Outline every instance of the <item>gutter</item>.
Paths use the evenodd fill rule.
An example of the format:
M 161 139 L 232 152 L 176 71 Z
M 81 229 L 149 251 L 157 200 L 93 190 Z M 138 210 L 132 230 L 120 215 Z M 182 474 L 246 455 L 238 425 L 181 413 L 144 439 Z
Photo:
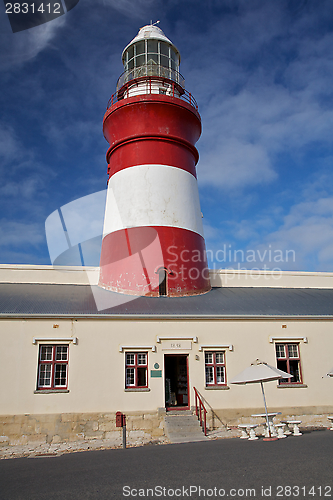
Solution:
M 61 319 L 94 319 L 117 320 L 183 320 L 181 321 L 191 320 L 267 320 L 333 320 L 333 314 L 323 315 L 226 315 L 216 315 L 202 314 L 192 315 L 170 314 L 150 314 L 146 315 L 140 314 L 73 314 L 31 314 L 25 315 L 21 313 L 0 313 L 0 319 L 52 319 L 56 318 Z

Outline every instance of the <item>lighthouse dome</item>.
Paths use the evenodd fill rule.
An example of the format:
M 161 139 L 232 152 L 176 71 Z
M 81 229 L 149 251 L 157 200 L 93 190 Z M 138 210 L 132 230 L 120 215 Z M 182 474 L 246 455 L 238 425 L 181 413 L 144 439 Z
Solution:
M 163 42 L 167 45 L 172 46 L 173 51 L 177 54 L 178 58 L 178 62 L 180 63 L 180 54 L 178 50 L 168 37 L 166 37 L 164 33 L 160 28 L 155 25 L 151 24 L 152 25 L 147 25 L 141 28 L 135 38 L 127 45 L 123 51 L 122 55 L 122 59 L 125 66 L 126 52 L 128 48 L 137 42 L 147 40 L 145 39 L 158 40 Z

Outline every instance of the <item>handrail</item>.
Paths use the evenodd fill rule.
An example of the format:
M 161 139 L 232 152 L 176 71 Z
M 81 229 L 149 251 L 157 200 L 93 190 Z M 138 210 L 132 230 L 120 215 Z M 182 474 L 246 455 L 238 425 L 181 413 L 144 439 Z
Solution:
M 195 397 L 195 401 L 196 413 L 205 436 L 207 435 L 207 431 L 206 418 L 207 411 L 204 405 L 202 397 L 199 393 L 195 387 L 194 386 Z
M 179 98 L 187 102 L 192 106 L 198 111 L 198 106 L 196 101 L 190 92 L 185 89 L 179 84 L 169 79 L 164 77 L 154 76 L 144 76 L 132 80 L 127 82 L 112 95 L 109 100 L 107 106 L 107 110 L 111 108 L 114 104 L 124 99 L 126 94 L 130 89 L 143 83 L 147 81 L 147 84 L 143 91 L 141 90 L 139 95 L 149 94 L 153 94 L 157 91 L 152 84 L 152 82 L 160 82 L 163 84 L 167 85 L 168 90 L 167 90 L 166 94 L 159 94 L 164 95 L 171 97 Z

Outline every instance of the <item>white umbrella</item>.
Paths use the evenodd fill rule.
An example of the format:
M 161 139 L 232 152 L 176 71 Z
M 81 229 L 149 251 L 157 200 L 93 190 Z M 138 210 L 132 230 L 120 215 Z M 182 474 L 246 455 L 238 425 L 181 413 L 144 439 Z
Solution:
M 264 362 L 256 359 L 252 364 L 229 382 L 232 384 L 241 384 L 256 383 L 260 382 L 263 396 L 266 416 L 267 428 L 269 433 L 269 437 L 271 437 L 267 408 L 265 395 L 264 391 L 263 382 L 271 381 L 276 380 L 282 378 L 292 378 L 292 376 L 288 373 L 271 366 Z

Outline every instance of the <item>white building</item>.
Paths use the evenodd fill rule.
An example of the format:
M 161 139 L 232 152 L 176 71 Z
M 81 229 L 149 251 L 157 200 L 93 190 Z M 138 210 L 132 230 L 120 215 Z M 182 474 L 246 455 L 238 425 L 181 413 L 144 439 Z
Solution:
M 333 273 L 318 273 L 284 272 L 277 274 L 260 271 L 222 271 L 211 274 L 212 290 L 206 294 L 190 297 L 133 297 L 127 302 L 119 302 L 119 294 L 98 288 L 98 269 L 43 266 L 19 266 L 1 265 L 0 270 L 1 410 L 0 433 L 12 443 L 34 440 L 77 440 L 86 437 L 107 438 L 116 434 L 115 411 L 122 411 L 127 415 L 129 432 L 142 431 L 155 440 L 163 435 L 163 416 L 169 408 L 192 408 L 194 404 L 194 386 L 202 396 L 210 413 L 209 425 L 235 424 L 238 420 L 262 409 L 261 393 L 258 385 L 240 386 L 228 385 L 229 381 L 257 358 L 294 374 L 290 381 L 271 382 L 266 384 L 267 403 L 270 410 L 281 411 L 283 415 L 312 415 L 312 423 L 318 421 L 317 415 L 333 413 L 332 381 L 324 376 L 332 366 L 333 338 Z M 96 292 L 107 297 L 109 308 L 98 311 L 101 298 Z

